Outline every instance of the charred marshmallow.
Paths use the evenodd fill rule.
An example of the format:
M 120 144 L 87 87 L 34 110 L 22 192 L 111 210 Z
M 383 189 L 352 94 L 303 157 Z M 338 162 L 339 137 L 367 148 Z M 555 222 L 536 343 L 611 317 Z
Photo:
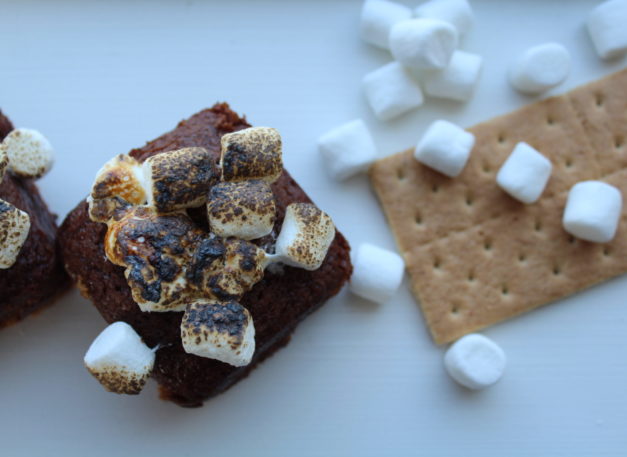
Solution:
M 276 216 L 276 207 L 273 194 L 269 184 L 260 180 L 252 180 L 237 182 L 223 182 L 212 187 L 210 191 L 207 206 L 207 210 L 210 228 L 212 232 L 219 236 L 226 237 L 236 237 L 248 240 L 260 238 L 269 234 L 272 230 Z
M 23 128 L 19 128 L 12 131 L 5 137 L 0 146 L 7 154 L 9 162 L 9 170 L 18 177 L 35 179 L 44 176 L 51 168 L 53 164 L 53 148 L 47 139 L 39 132 L 35 130 Z
M 360 118 L 335 128 L 319 138 L 318 143 L 320 152 L 332 177 L 337 180 L 343 180 L 367 169 L 377 156 L 377 150 L 372 137 L 366 125 Z
M 503 375 L 506 365 L 506 357 L 504 351 L 493 341 L 479 334 L 469 334 L 456 341 L 447 351 L 444 358 L 445 367 L 450 376 L 458 383 L 470 389 L 476 390 L 485 388 L 497 382 Z
M 255 349 L 255 330 L 252 317 L 248 311 L 238 303 L 234 301 L 218 302 L 199 300 L 191 303 L 187 306 L 181 325 L 181 337 L 184 349 L 188 353 L 224 362 L 237 367 L 248 365 L 252 359 Z
M 421 18 L 427 18 L 438 19 L 452 24 L 457 30 L 460 35 L 467 33 L 472 26 L 473 20 L 473 12 L 467 0 L 431 0 L 422 4 L 415 9 L 415 16 Z
M 8 269 L 14 264 L 28 236 L 31 224 L 29 215 L 7 202 L 0 199 L 0 269 Z
M 350 282 L 350 290 L 355 294 L 366 299 L 380 304 L 389 300 L 399 288 L 404 274 L 404 263 L 401 257 L 394 252 L 380 248 L 368 243 L 360 245 L 354 260 L 354 270 Z
M 609 59 L 617 57 L 627 52 L 627 27 L 624 26 L 627 22 L 627 0 L 611 0 L 602 3 L 593 9 L 588 18 L 587 24 L 589 33 L 595 48 L 599 56 L 604 59 Z
M 196 147 L 191 147 L 154 155 L 145 160 L 142 167 L 147 195 L 147 204 L 154 207 L 159 213 L 165 213 L 187 208 L 197 207 L 205 204 L 208 191 L 219 179 L 219 171 L 210 152 L 204 148 Z
M 363 79 L 362 83 L 364 92 L 368 102 L 374 113 L 377 118 L 384 121 L 390 120 L 418 107 L 423 104 L 423 97 L 422 92 L 419 86 L 412 78 L 404 67 L 399 62 L 391 62 L 378 69 L 367 74 Z
M 444 70 L 425 73 L 423 78 L 425 93 L 436 98 L 448 99 L 463 102 L 469 100 L 472 96 L 480 76 L 482 61 L 481 56 L 462 51 L 456 50 L 453 55 L 448 66 Z
M 529 204 L 537 201 L 544 189 L 550 177 L 552 169 L 552 164 L 545 156 L 526 143 L 520 142 L 515 147 L 513 151 L 504 163 L 497 174 L 496 180 L 498 185 L 511 196 L 524 203 Z
M 563 217 L 563 225 L 566 231 L 578 238 L 592 242 L 603 243 L 611 241 L 615 235 L 621 215 L 622 203 L 622 195 L 616 187 L 600 181 L 585 181 L 575 184 L 569 191 Z
M 132 327 L 124 322 L 115 322 L 107 327 L 93 342 L 84 357 L 84 364 L 91 374 L 110 392 L 121 394 L 139 394 L 143 388 L 154 367 L 155 353 L 142 340 Z
M 449 63 L 458 43 L 458 37 L 456 29 L 450 23 L 434 19 L 412 19 L 397 23 L 390 31 L 390 49 L 395 59 L 405 66 L 420 69 L 444 69 Z
M 330 217 L 311 203 L 292 203 L 287 208 L 281 231 L 276 242 L 276 255 L 286 264 L 308 270 L 315 270 L 320 267 L 335 236 L 335 227 Z
M 91 193 L 88 198 L 90 219 L 96 222 L 108 222 L 115 214 L 119 210 L 126 208 L 131 205 L 143 205 L 146 200 L 146 194 L 143 184 L 143 176 L 140 163 L 132 157 L 127 155 L 118 155 L 107 162 L 97 173 L 93 184 Z
M 7 153 L 4 149 L 0 147 L 0 182 L 2 182 L 6 169 L 8 165 L 9 161 Z
M 220 165 L 222 169 L 222 180 L 227 181 L 238 181 L 252 179 L 261 179 L 270 183 L 276 181 L 283 171 L 282 158 L 282 140 L 277 130 L 269 127 L 253 127 L 224 135 L 221 140 L 221 152 Z
M 565 80 L 570 70 L 570 56 L 566 48 L 560 44 L 556 43 L 545 43 L 528 49 L 516 60 L 510 68 L 509 75 L 510 82 L 514 88 L 521 92 L 533 94 L 543 92 L 559 84 Z
M 363 5 L 361 14 L 360 25 L 360 34 L 363 40 L 371 44 L 384 49 L 389 49 L 389 33 L 393 25 L 402 20 L 410 19 L 412 15 L 411 11 L 407 6 L 397 3 L 385 0 L 366 0 Z
M 475 136 L 454 124 L 444 120 L 439 120 L 431 124 L 419 142 L 415 149 L 414 155 L 417 160 L 425 165 L 438 171 L 450 177 L 454 177 L 460 174 L 468 161 L 470 154 L 475 142 Z

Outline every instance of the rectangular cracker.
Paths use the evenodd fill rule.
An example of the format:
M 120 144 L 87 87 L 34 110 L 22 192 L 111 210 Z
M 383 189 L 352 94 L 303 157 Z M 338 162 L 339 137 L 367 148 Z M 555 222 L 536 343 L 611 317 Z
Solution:
M 538 102 L 469 129 L 477 139 L 467 166 L 459 177 L 450 179 L 417 162 L 410 150 L 377 161 L 370 170 L 370 178 L 393 232 L 411 278 L 412 287 L 436 344 L 450 342 L 464 335 L 574 293 L 595 284 L 627 272 L 627 209 L 625 205 L 617 234 L 612 242 L 601 245 L 575 239 L 563 230 L 561 220 L 568 191 L 572 185 L 582 180 L 599 179 L 615 185 L 627 197 L 627 69 L 564 94 Z M 543 153 L 553 164 L 552 176 L 540 200 L 532 205 L 521 204 L 503 192 L 496 184 L 495 174 L 518 141 L 525 141 Z

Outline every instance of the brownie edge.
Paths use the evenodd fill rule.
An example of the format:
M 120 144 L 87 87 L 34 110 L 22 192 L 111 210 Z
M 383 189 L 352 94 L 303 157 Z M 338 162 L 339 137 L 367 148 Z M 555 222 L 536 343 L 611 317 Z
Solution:
M 256 349 L 252 362 L 246 367 L 236 367 L 214 360 L 200 357 L 184 352 L 180 337 L 181 312 L 143 313 L 132 299 L 121 267 L 113 265 L 105 257 L 103 243 L 106 225 L 90 221 L 84 200 L 67 217 L 60 228 L 59 240 L 67 270 L 85 297 L 91 300 L 107 322 L 124 321 L 132 325 L 150 347 L 159 346 L 153 376 L 159 384 L 161 397 L 184 406 L 201 406 L 203 401 L 227 389 L 246 376 L 259 363 L 288 342 L 291 334 L 299 322 L 339 291 L 352 272 L 349 253 L 349 244 L 338 231 L 323 264 L 318 270 L 310 271 L 288 267 L 271 272 L 267 270 L 264 278 L 240 300 L 253 316 L 256 333 Z M 220 139 L 223 134 L 249 127 L 248 123 L 229 108 L 228 104 L 222 103 L 202 111 L 183 121 L 172 131 L 130 152 L 141 161 L 157 153 L 193 146 L 203 147 L 209 150 L 217 162 L 220 152 Z M 293 202 L 311 202 L 309 198 L 285 170 L 272 187 L 277 205 L 277 220 L 271 237 L 276 236 L 283 220 L 286 206 Z M 189 212 L 200 224 L 205 216 L 202 212 Z

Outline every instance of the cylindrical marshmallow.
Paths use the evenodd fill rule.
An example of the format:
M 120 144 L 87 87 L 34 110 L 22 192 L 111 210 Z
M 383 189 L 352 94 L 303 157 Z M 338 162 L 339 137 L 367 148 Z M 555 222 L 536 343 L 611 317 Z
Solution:
M 331 176 L 338 181 L 345 179 L 366 170 L 377 157 L 377 150 L 371 135 L 365 123 L 360 118 L 335 128 L 320 137 L 318 143 L 320 153 Z
M 354 266 L 352 276 L 350 282 L 350 288 L 351 292 L 365 299 L 378 303 L 383 303 L 389 300 L 395 293 L 398 289 L 402 281 L 404 270 L 404 263 L 402 258 L 396 253 L 378 247 L 368 243 L 364 243 L 358 247 L 357 253 L 353 261 Z
M 448 67 L 441 71 L 426 72 L 424 76 L 424 89 L 427 94 L 437 98 L 449 99 L 459 101 L 468 101 L 472 95 L 479 78 L 482 64 L 482 60 L 481 56 L 458 50 L 454 52 Z
M 496 383 L 503 375 L 506 365 L 506 357 L 504 351 L 493 341 L 479 334 L 469 334 L 456 341 L 447 351 L 444 358 L 445 367 L 450 376 L 461 385 L 474 390 L 482 389 Z
M 400 21 L 411 18 L 412 12 L 408 7 L 394 2 L 383 0 L 366 0 L 363 5 L 360 24 L 360 33 L 363 40 L 371 44 L 384 49 L 388 49 L 388 41 L 390 30 L 394 24 Z
M 457 29 L 449 23 L 435 19 L 410 19 L 398 23 L 392 27 L 389 38 L 390 49 L 395 59 L 406 66 L 421 69 L 443 69 L 448 65 L 458 43 Z
M 610 0 L 599 5 L 593 9 L 588 18 L 587 25 L 589 33 L 595 48 L 599 56 L 604 59 L 610 59 L 621 55 L 627 52 L 627 0 Z
M 366 75 L 363 80 L 363 88 L 368 102 L 377 118 L 384 121 L 390 120 L 422 105 L 423 101 L 423 97 L 422 92 L 417 82 L 411 77 L 406 69 L 399 62 L 391 62 Z
M 569 192 L 563 217 L 563 225 L 565 230 L 576 237 L 588 241 L 600 243 L 608 242 L 614 238 L 621 215 L 622 203 L 622 195 L 616 187 L 600 181 L 583 181 L 573 186 Z
M 475 136 L 458 126 L 445 120 L 438 120 L 431 124 L 420 140 L 414 151 L 414 157 L 420 162 L 450 177 L 454 177 L 460 174 L 467 162 L 475 142 Z
M 529 204 L 537 201 L 544 189 L 550 177 L 552 169 L 552 164 L 546 157 L 529 145 L 523 142 L 519 142 L 516 146 L 499 171 L 496 178 L 497 184 L 506 192 L 514 198 L 524 203 Z
M 556 43 L 545 43 L 528 49 L 510 66 L 509 77 L 510 82 L 514 88 L 524 93 L 541 93 L 559 84 L 565 80 L 569 73 L 570 69 L 570 56 L 566 48 L 560 44 Z
M 463 35 L 469 31 L 472 26 L 473 20 L 473 15 L 471 7 L 467 0 L 430 0 L 418 6 L 415 10 L 415 16 L 422 18 L 430 18 L 437 19 L 451 23 L 457 30 L 460 35 Z

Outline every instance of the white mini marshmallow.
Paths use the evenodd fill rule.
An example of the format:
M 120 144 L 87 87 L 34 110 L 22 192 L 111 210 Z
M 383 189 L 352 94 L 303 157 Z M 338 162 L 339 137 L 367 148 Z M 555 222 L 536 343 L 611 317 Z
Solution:
M 458 50 L 454 52 L 449 64 L 444 70 L 438 71 L 427 72 L 423 75 L 424 89 L 427 94 L 434 97 L 459 101 L 468 101 L 472 96 L 480 76 L 482 63 L 482 57 L 478 55 Z
M 420 69 L 443 69 L 447 67 L 458 44 L 458 35 L 454 26 L 449 23 L 435 19 L 410 19 L 398 23 L 392 27 L 389 38 L 391 51 L 395 59 L 405 66 Z
M 318 143 L 320 153 L 331 176 L 338 181 L 345 179 L 366 170 L 377 157 L 377 150 L 371 135 L 366 125 L 360 118 L 333 129 L 320 137 Z
M 556 43 L 545 43 L 528 49 L 514 61 L 509 70 L 509 80 L 513 87 L 519 91 L 524 93 L 535 94 L 543 92 L 563 82 L 568 76 L 570 69 L 570 56 L 568 51 L 563 45 Z
M 363 79 L 363 86 L 366 97 L 376 117 L 383 121 L 390 120 L 422 105 L 423 101 L 423 97 L 422 92 L 418 84 L 412 78 L 404 67 L 399 62 L 391 62 L 367 74 Z
M 506 192 L 514 198 L 524 203 L 529 204 L 537 201 L 544 189 L 550 177 L 552 169 L 552 164 L 545 156 L 526 143 L 520 142 L 515 147 L 498 172 L 496 179 L 498 185 Z
M 430 0 L 418 6 L 414 12 L 416 17 L 437 19 L 451 23 L 457 30 L 460 35 L 463 35 L 471 29 L 473 22 L 473 13 L 470 5 L 467 0 Z
M 144 386 L 153 369 L 155 360 L 155 353 L 143 342 L 141 338 L 130 325 L 124 322 L 115 322 L 103 330 L 90 346 L 84 358 L 84 364 L 90 372 L 108 391 L 120 394 L 138 394 Z
M 383 0 L 366 0 L 363 5 L 361 14 L 360 27 L 360 34 L 363 40 L 371 44 L 384 49 L 388 49 L 388 39 L 390 31 L 393 25 L 400 21 L 411 18 L 412 14 L 411 9 L 404 5 L 389 1 Z
M 600 243 L 608 242 L 614 238 L 621 215 L 622 203 L 622 195 L 616 187 L 600 181 L 584 181 L 574 185 L 569 192 L 563 217 L 563 225 L 565 230 L 576 237 L 588 241 Z
M 199 301 L 192 302 L 188 305 L 181 323 L 181 337 L 183 346 L 186 352 L 202 357 L 218 360 L 237 367 L 249 365 L 255 350 L 255 330 L 252 317 L 248 311 L 238 303 L 234 301 L 224 302 Z
M 594 8 L 588 18 L 587 24 L 589 33 L 595 48 L 599 56 L 604 59 L 611 59 L 627 52 L 627 0 L 611 0 L 603 3 Z
M 7 269 L 14 265 L 25 242 L 29 233 L 31 224 L 29 215 L 26 212 L 22 211 L 6 201 L 0 199 L 0 269 Z
M 504 351 L 494 342 L 486 337 L 479 334 L 469 334 L 456 341 L 447 351 L 444 358 L 445 367 L 450 376 L 460 384 L 470 389 L 476 390 L 485 388 L 497 382 L 503 375 L 506 365 L 506 357 Z
M 288 265 L 309 270 L 315 270 L 320 267 L 335 236 L 335 227 L 330 217 L 314 205 L 309 203 L 293 203 L 287 206 L 284 220 L 275 247 L 276 260 L 280 260 Z
M 365 243 L 360 245 L 353 261 L 354 266 L 352 276 L 350 280 L 350 288 L 351 292 L 365 299 L 378 303 L 383 303 L 389 300 L 396 292 L 401 284 L 404 272 L 404 261 L 397 253 L 383 249 L 368 243 Z
M 46 174 L 51 168 L 53 164 L 53 148 L 47 139 L 39 132 L 35 130 L 22 128 L 12 130 L 0 144 L 0 148 L 5 150 L 9 160 L 9 169 L 14 175 L 25 178 L 39 178 Z
M 468 161 L 470 154 L 475 142 L 475 138 L 473 134 L 450 122 L 443 120 L 438 120 L 431 124 L 420 140 L 414 151 L 414 158 L 425 165 L 438 171 L 450 177 L 454 177 L 460 174 Z

